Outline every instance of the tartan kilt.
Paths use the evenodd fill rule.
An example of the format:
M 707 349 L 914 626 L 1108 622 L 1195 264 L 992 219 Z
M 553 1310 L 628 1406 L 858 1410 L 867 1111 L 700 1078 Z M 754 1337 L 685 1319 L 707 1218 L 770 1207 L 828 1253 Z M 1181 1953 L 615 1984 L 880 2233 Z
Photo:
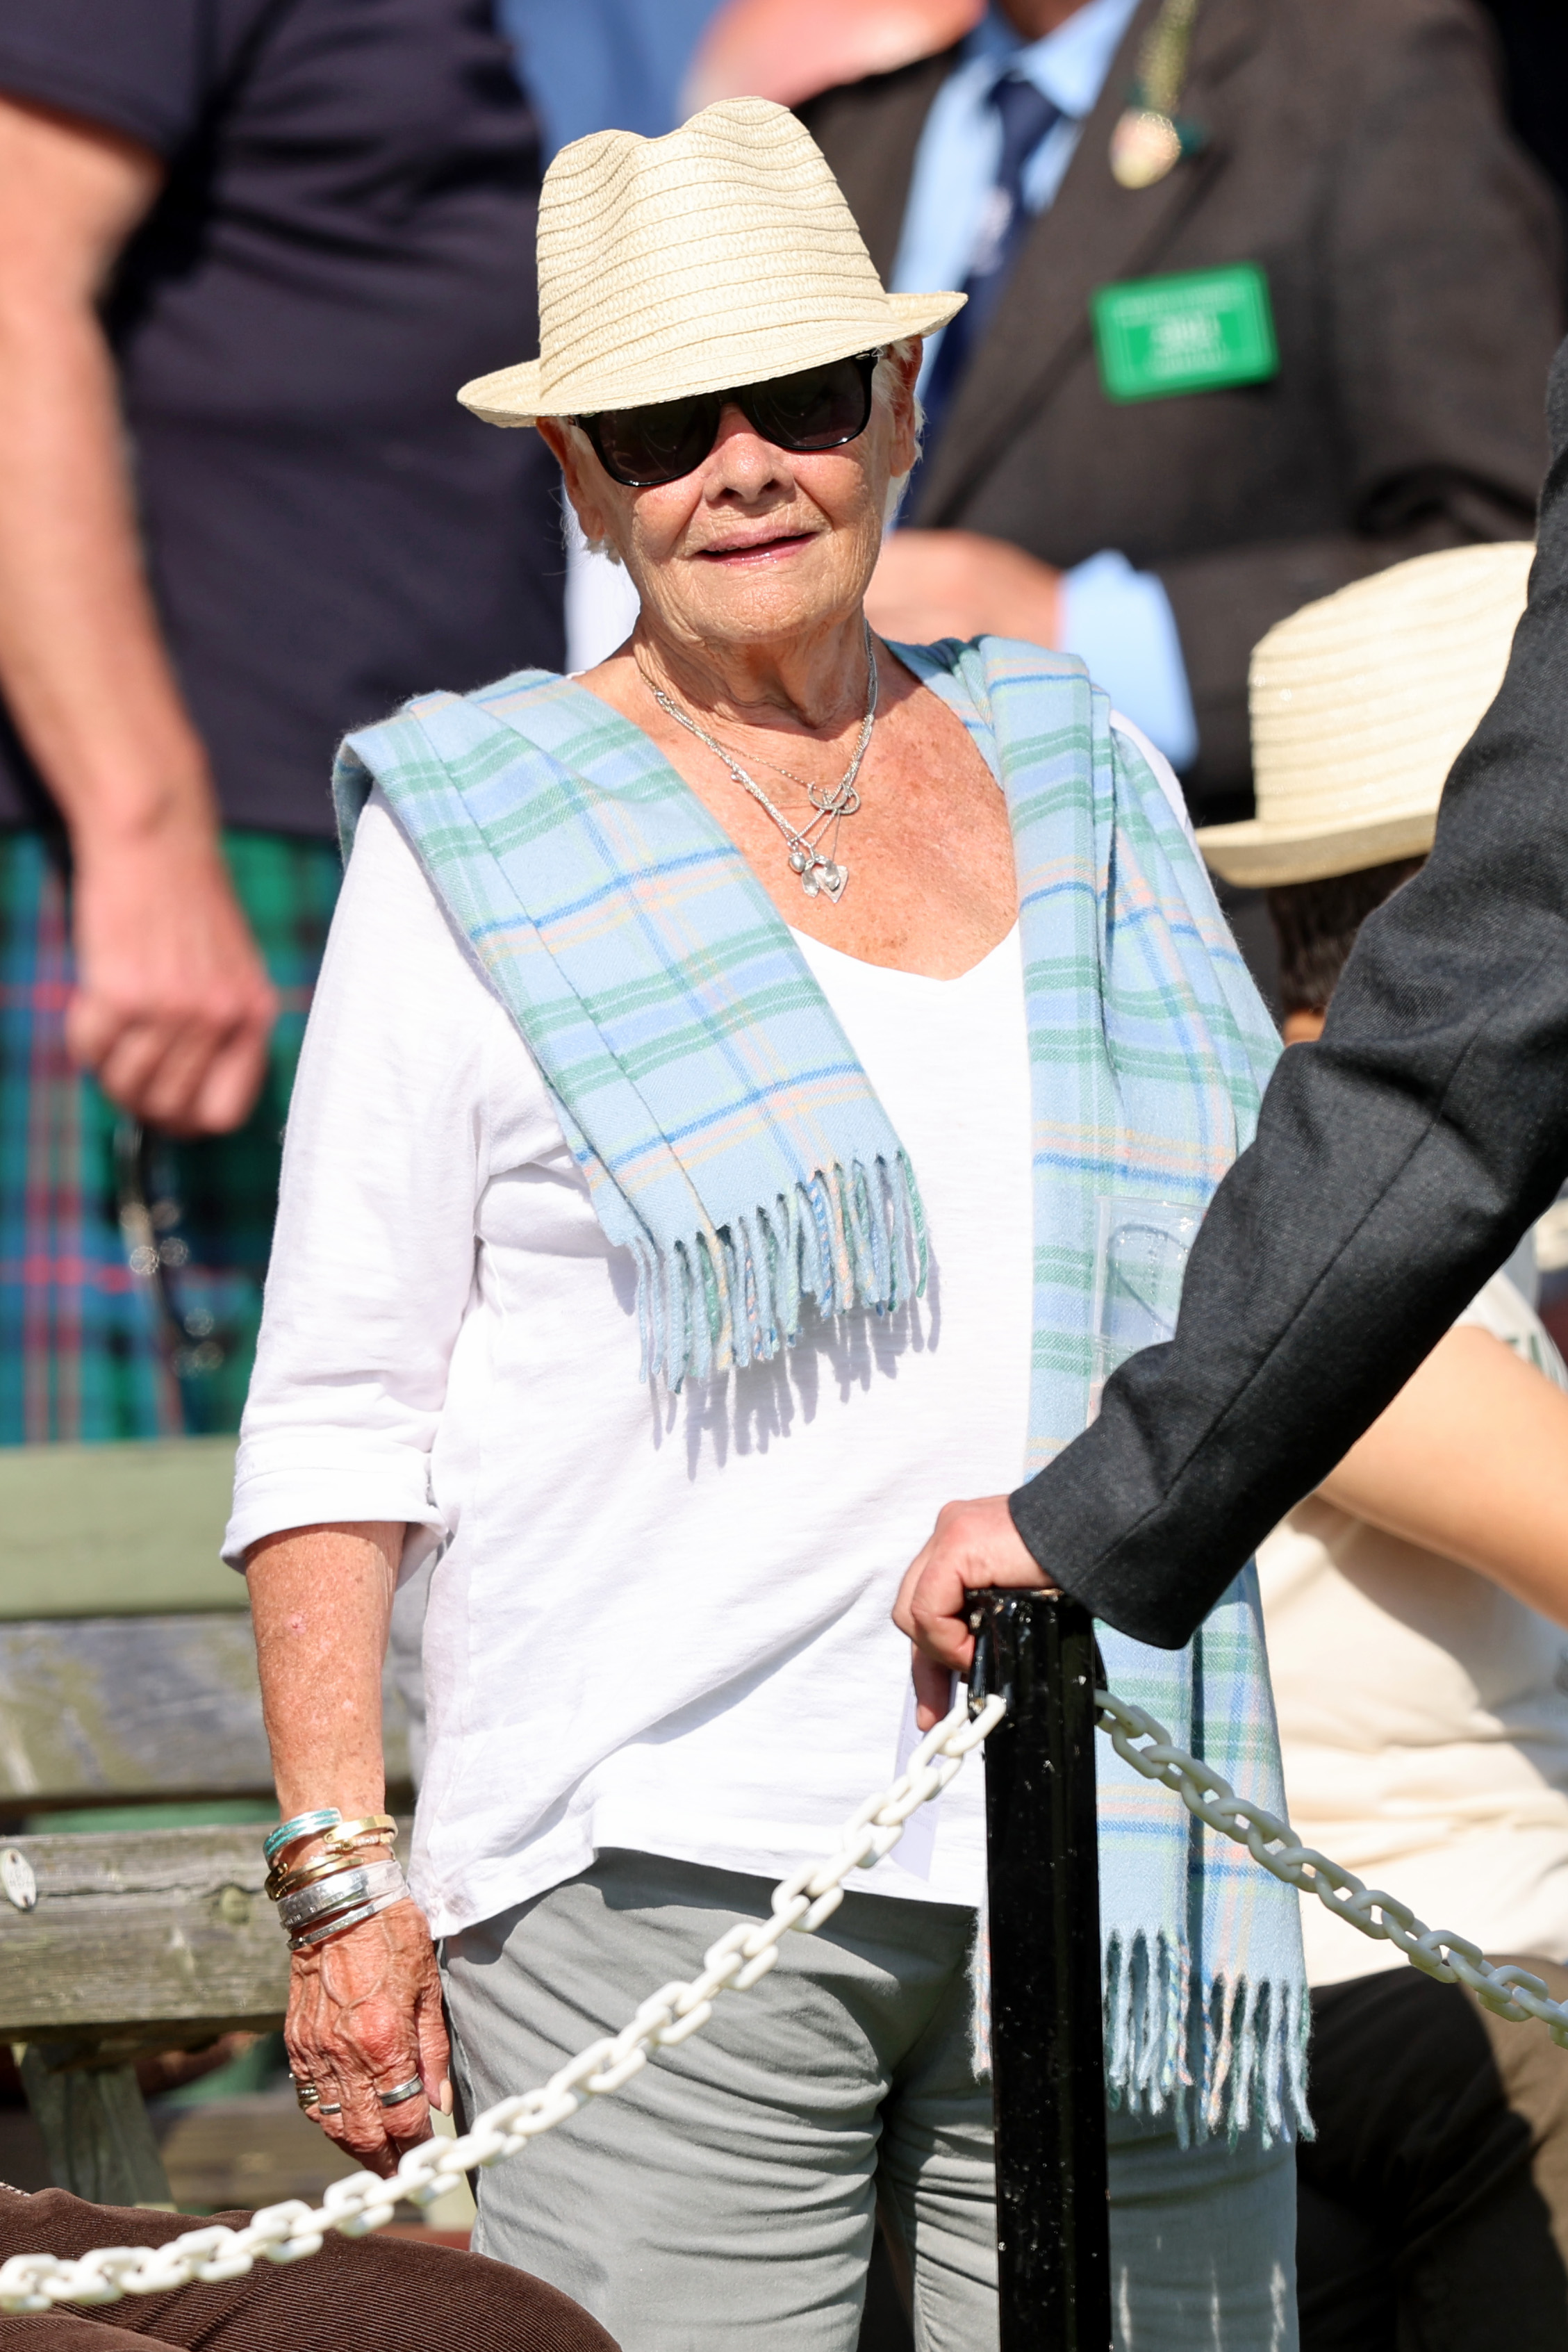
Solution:
M 68 885 L 57 857 L 39 831 L 0 832 L 0 1444 L 108 1441 L 223 1433 L 237 1430 L 253 1359 L 277 1193 L 283 1128 L 310 999 L 341 877 L 334 843 L 254 831 L 229 830 L 224 842 L 236 891 L 283 1003 L 260 1097 L 246 1126 L 228 1135 L 185 1143 L 140 1132 L 67 1057 L 63 1023 L 73 982 Z

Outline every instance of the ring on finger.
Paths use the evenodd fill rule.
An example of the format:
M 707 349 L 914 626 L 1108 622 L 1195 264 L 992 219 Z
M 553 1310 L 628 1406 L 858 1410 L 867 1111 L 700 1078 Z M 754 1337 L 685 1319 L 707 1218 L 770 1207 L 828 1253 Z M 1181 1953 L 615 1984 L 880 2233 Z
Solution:
M 342 2113 L 341 2103 L 323 2103 L 319 2104 L 314 2110 L 318 2116 L 337 2116 Z
M 294 2077 L 295 2095 L 298 2107 L 308 2112 L 318 2106 L 320 2095 L 319 2088 L 313 2082 Z
M 383 2108 L 390 2108 L 402 2104 L 422 2094 L 423 2087 L 423 2079 L 417 2076 L 391 2088 L 377 2092 L 378 2101 Z

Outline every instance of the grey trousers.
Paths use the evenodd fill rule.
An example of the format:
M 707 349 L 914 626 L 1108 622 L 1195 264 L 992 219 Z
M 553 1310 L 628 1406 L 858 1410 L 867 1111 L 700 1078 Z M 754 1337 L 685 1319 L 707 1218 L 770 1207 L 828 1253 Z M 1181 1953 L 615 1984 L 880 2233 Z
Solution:
M 481 2179 L 476 2250 L 528 2270 L 586 2305 L 627 2352 L 729 2352 L 756 2329 L 769 2352 L 854 2352 L 877 2200 L 910 2273 L 918 2352 L 985 2352 L 997 2342 L 990 2088 L 971 2069 L 967 1970 L 974 1912 L 855 1892 L 816 1937 L 787 1937 L 776 1969 L 748 1993 L 725 1995 L 705 2030 Z M 595 2036 L 618 2030 L 647 1993 L 697 1970 L 703 1952 L 737 1916 L 767 1915 L 768 1882 L 640 1853 L 612 1852 L 584 1874 L 449 1940 L 443 1958 L 458 2082 L 469 2113 L 539 2083 Z M 1184 2152 L 1159 2126 L 1112 2116 L 1111 2208 L 1117 2352 L 1295 2352 L 1294 2165 L 1290 2145 L 1207 2141 Z

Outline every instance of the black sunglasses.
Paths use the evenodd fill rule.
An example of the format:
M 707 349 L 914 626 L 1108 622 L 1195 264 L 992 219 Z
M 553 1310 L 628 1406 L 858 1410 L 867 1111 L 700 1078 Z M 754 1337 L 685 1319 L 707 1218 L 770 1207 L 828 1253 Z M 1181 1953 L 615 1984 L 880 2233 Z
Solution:
M 623 410 L 613 410 L 576 417 L 607 473 L 622 486 L 642 488 L 666 485 L 694 471 L 714 448 L 724 404 L 734 402 L 760 437 L 793 454 L 821 452 L 846 445 L 863 433 L 871 416 L 873 375 L 880 352 L 873 350 L 760 383 Z

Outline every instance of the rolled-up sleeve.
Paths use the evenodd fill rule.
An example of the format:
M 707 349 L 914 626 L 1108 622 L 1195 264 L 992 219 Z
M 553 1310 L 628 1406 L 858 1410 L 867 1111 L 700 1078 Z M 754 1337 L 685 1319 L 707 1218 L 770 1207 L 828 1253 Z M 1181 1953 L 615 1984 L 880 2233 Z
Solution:
M 430 1476 L 430 1455 L 445 1398 L 450 1361 L 475 1283 L 476 1214 L 497 1127 L 486 1072 L 500 1049 L 514 1092 L 519 1066 L 533 1074 L 506 1014 L 454 935 L 392 813 L 377 798 L 363 816 L 325 957 L 289 1112 L 279 1206 L 255 1373 L 244 1418 L 225 1558 L 238 1568 L 257 1539 L 292 1527 L 342 1521 L 402 1521 L 443 1532 Z

